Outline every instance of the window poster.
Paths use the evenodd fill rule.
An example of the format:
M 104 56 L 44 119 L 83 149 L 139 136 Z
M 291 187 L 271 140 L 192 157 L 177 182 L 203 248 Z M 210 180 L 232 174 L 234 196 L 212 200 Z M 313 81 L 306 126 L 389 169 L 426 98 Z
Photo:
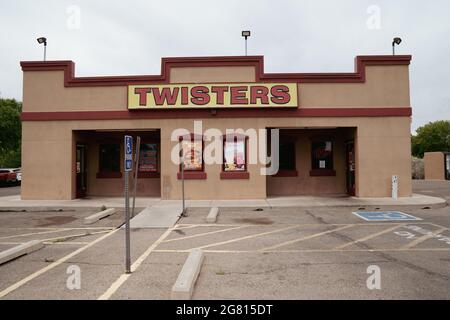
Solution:
M 186 141 L 182 140 L 182 150 L 183 158 L 184 170 L 189 170 L 198 171 L 202 170 L 202 141 Z
M 245 164 L 245 141 L 234 141 L 232 142 L 225 142 L 224 147 L 224 159 L 225 157 L 224 171 L 246 171 Z
M 316 141 L 312 143 L 312 169 L 332 169 L 332 141 Z
M 140 148 L 139 171 L 142 172 L 158 172 L 157 149 L 157 144 L 155 143 L 149 143 L 147 144 L 141 144 Z

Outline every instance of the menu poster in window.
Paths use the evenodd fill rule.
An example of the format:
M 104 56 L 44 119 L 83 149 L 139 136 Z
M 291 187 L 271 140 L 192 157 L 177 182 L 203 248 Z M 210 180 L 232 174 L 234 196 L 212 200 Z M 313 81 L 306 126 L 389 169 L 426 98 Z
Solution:
M 182 140 L 182 150 L 183 158 L 184 170 L 198 170 L 196 171 L 202 170 L 202 141 L 186 141 Z
M 155 143 L 151 143 L 147 144 L 141 144 L 140 151 L 139 171 L 142 172 L 157 172 L 158 170 L 157 153 L 157 144 Z
M 234 142 L 225 142 L 224 147 L 224 156 L 225 158 L 224 171 L 246 171 L 245 164 L 245 141 L 236 141 Z

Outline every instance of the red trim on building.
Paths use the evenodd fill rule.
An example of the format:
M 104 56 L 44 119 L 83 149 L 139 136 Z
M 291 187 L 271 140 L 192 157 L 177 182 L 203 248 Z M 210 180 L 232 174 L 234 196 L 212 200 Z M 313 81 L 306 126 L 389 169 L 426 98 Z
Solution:
M 184 179 L 187 180 L 204 180 L 208 177 L 207 176 L 206 172 L 202 171 L 184 171 Z M 178 172 L 177 175 L 177 177 L 180 181 L 181 179 L 181 172 Z
M 160 178 L 160 173 L 158 172 L 143 172 L 139 171 L 138 174 L 138 178 Z
M 22 61 L 21 66 L 23 71 L 45 71 L 64 70 L 64 84 L 66 87 L 95 86 L 125 86 L 135 84 L 165 84 L 170 83 L 170 69 L 182 67 L 207 67 L 230 66 L 251 66 L 255 68 L 255 82 L 288 82 L 311 83 L 355 83 L 365 82 L 365 66 L 382 65 L 409 65 L 412 58 L 410 55 L 385 55 L 383 56 L 357 56 L 355 59 L 355 72 L 351 73 L 264 73 L 264 57 L 260 56 L 196 57 L 185 57 L 161 58 L 161 75 L 109 76 L 85 77 L 75 77 L 75 63 L 69 60 L 53 61 Z
M 228 172 L 222 171 L 220 174 L 220 179 L 224 180 L 225 179 L 249 179 L 250 174 L 246 171 L 241 172 L 237 171 L 226 171 Z
M 371 117 L 394 116 L 412 116 L 412 109 L 408 107 L 379 108 L 309 108 L 287 109 L 225 109 L 221 110 L 215 109 L 215 113 L 210 110 L 194 109 L 157 110 L 121 111 L 83 111 L 61 112 L 23 112 L 21 116 L 22 121 L 36 121 L 91 120 L 154 119 L 189 119 L 214 118 L 270 118 L 313 117 Z

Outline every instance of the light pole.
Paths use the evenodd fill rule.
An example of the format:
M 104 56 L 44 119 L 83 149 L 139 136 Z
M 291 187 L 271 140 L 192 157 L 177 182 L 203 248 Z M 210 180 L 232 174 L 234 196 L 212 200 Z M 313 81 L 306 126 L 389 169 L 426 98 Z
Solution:
M 47 39 L 44 37 L 40 37 L 36 39 L 38 40 L 36 41 L 40 44 L 42 44 L 43 42 L 44 46 L 44 61 L 46 61 L 46 53 Z
M 402 41 L 402 39 L 398 37 L 395 37 L 393 40 L 392 45 L 393 55 L 395 55 L 395 45 L 400 45 L 400 44 Z
M 251 34 L 251 32 L 249 31 L 242 31 L 242 35 L 245 39 L 245 54 L 247 57 L 247 39 Z

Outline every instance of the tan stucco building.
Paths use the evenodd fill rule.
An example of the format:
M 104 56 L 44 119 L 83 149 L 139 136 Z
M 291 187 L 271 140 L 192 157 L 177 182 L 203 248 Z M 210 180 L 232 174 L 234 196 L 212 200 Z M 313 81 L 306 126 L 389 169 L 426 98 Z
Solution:
M 450 152 L 424 152 L 424 174 L 426 180 L 450 180 Z
M 272 196 L 295 195 L 355 195 L 359 197 L 389 197 L 391 193 L 391 176 L 399 176 L 399 196 L 411 196 L 410 126 L 411 114 L 408 70 L 411 56 L 358 56 L 355 60 L 355 71 L 348 73 L 264 73 L 263 57 L 257 56 L 235 57 L 162 58 L 161 75 L 100 77 L 75 77 L 75 63 L 68 61 L 22 62 L 23 77 L 22 199 L 70 199 L 86 196 L 119 196 L 123 194 L 124 175 L 123 138 L 125 134 L 142 137 L 142 144 L 137 195 L 160 197 L 164 199 L 181 199 L 180 166 L 171 157 L 175 146 L 183 144 L 186 185 L 186 198 L 192 199 L 261 199 Z M 269 131 L 279 128 L 279 169 L 276 174 L 264 175 L 260 172 L 266 165 L 260 162 L 251 162 L 250 131 L 257 130 Z M 194 133 L 194 120 L 201 121 L 203 131 L 213 128 L 225 134 L 227 129 L 243 129 L 243 133 L 224 135 L 220 157 L 224 163 L 207 163 L 203 158 L 209 141 L 207 135 Z M 177 136 L 174 132 L 181 127 L 193 134 Z

